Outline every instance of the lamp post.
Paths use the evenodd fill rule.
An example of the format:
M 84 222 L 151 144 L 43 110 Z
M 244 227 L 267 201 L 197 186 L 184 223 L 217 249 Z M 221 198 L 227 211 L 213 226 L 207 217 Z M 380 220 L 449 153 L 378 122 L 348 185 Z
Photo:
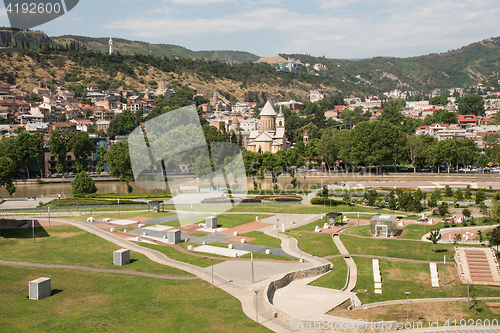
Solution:
M 280 238 L 279 235 L 279 219 L 277 219 L 277 234 L 278 240 Z
M 258 294 L 259 290 L 254 290 L 256 302 L 256 321 L 258 324 Z
M 301 241 L 302 235 L 299 235 L 299 239 L 300 249 L 300 262 L 302 262 L 301 253 Z
M 286 216 L 285 213 L 286 215 L 285 211 L 285 207 L 283 207 L 284 212 L 283 219 L 283 225 L 286 225 Z
M 405 293 L 407 297 L 407 323 L 409 320 L 409 298 L 410 292 L 405 292 Z
M 211 258 L 210 257 L 212 269 L 212 288 L 214 284 L 213 281 L 213 260 L 215 259 Z

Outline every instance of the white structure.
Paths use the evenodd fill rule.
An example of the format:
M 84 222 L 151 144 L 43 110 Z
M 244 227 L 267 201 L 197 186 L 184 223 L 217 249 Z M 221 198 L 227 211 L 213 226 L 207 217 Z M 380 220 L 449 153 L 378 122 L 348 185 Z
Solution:
M 109 43 L 109 54 L 111 55 L 113 52 L 113 41 L 111 37 L 110 36 Z
M 51 280 L 52 279 L 43 277 L 29 282 L 29 299 L 38 300 L 42 299 L 43 298 L 51 296 Z
M 114 251 L 113 254 L 113 264 L 115 265 L 122 266 L 126 265 L 130 263 L 130 250 L 128 249 L 119 249 L 121 250 Z

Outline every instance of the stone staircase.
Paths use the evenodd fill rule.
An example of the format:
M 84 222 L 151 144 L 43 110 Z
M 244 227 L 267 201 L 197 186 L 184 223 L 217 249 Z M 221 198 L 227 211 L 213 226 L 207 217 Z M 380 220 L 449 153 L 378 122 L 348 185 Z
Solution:
M 492 248 L 456 248 L 455 251 L 457 268 L 460 277 L 463 283 L 491 285 L 500 285 L 500 268 Z

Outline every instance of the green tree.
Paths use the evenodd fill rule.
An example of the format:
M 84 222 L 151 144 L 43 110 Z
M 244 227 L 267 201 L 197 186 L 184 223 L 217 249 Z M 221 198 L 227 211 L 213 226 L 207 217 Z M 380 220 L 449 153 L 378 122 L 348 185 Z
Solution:
M 123 136 L 128 135 L 136 128 L 137 128 L 142 120 L 142 116 L 139 113 L 135 114 L 128 110 L 124 110 L 123 112 L 119 114 L 111 121 L 109 126 L 107 130 L 107 134 L 110 139 L 116 136 Z
M 107 149 L 102 146 L 100 146 L 97 152 L 97 162 L 96 169 L 95 171 L 100 175 L 105 169 L 106 157 L 107 153 Z
M 448 166 L 448 173 L 450 173 L 450 168 L 452 164 L 456 161 L 457 157 L 457 152 L 456 141 L 452 139 L 444 139 L 446 140 L 439 141 L 437 145 L 437 148 L 442 161 Z
M 36 160 L 40 173 L 41 178 L 43 178 L 44 156 L 44 134 L 39 132 L 37 132 L 30 135 L 29 143 L 30 147 L 30 156 Z
M 414 173 L 416 173 L 416 163 L 415 165 L 416 160 L 420 158 L 423 155 L 424 151 L 424 143 L 420 137 L 418 136 L 412 135 L 407 138 L 407 149 L 409 157 L 411 161 Z
M 8 190 L 8 187 L 13 184 L 12 183 L 17 169 L 16 164 L 10 157 L 4 156 L 0 156 L 0 187 L 6 185 Z
M 58 172 L 63 174 L 67 171 L 66 162 L 66 158 L 67 154 L 71 149 L 71 145 L 72 133 L 68 130 L 58 130 L 56 129 L 51 131 L 49 141 L 49 149 L 51 154 L 57 156 L 56 168 Z
M 467 200 L 468 201 L 470 200 L 472 196 L 472 192 L 470 186 L 471 185 L 467 185 L 467 187 L 466 187 L 464 196 Z
M 27 131 L 22 131 L 18 136 L 15 142 L 16 142 L 16 150 L 18 157 L 18 159 L 21 163 L 22 167 L 24 167 L 26 174 L 26 175 L 29 180 L 29 169 L 30 147 L 30 135 Z
M 76 175 L 74 180 L 71 182 L 72 188 L 72 193 L 75 194 L 87 194 L 96 193 L 97 191 L 97 187 L 95 186 L 95 182 L 92 178 L 87 175 L 85 171 L 82 171 Z
M 486 200 L 486 196 L 483 190 L 480 190 L 476 192 L 476 198 L 475 202 L 478 206 Z
M 445 192 L 444 192 L 446 197 L 452 197 L 453 195 L 453 191 L 449 185 L 446 185 L 445 188 Z
M 438 207 L 439 214 L 443 217 L 445 217 L 449 212 L 448 207 L 449 209 L 448 203 L 446 202 L 442 202 Z
M 457 99 L 458 107 L 458 114 L 463 115 L 469 115 L 484 116 L 485 111 L 484 106 L 484 100 L 480 95 L 476 94 L 469 94 L 471 95 L 466 95 Z
M 462 212 L 463 216 L 467 218 L 467 220 L 470 219 L 471 215 L 471 211 L 469 209 L 465 208 L 466 209 L 462 209 Z
M 71 150 L 75 156 L 75 161 L 77 172 L 79 173 L 87 170 L 88 166 L 87 165 L 87 160 L 92 154 L 95 150 L 95 145 L 89 137 L 88 133 L 84 132 L 77 132 L 72 135 L 70 144 Z
M 111 177 L 117 178 L 121 181 L 126 181 L 127 194 L 130 190 L 129 182 L 134 180 L 133 172 L 130 159 L 128 143 L 127 141 L 122 141 L 112 146 L 106 155 L 106 163 L 108 166 L 110 178 Z
M 496 246 L 497 257 L 498 255 L 500 243 L 500 226 L 498 226 L 495 228 L 490 232 L 488 240 L 490 245 L 492 246 Z
M 440 229 L 436 229 L 431 231 L 429 237 L 428 235 L 427 240 L 429 240 L 433 243 L 434 247 L 434 252 L 436 252 L 436 250 L 435 246 L 441 238 L 442 237 L 440 233 Z
M 437 96 L 435 97 L 434 97 L 429 100 L 429 104 L 432 105 L 447 105 L 448 103 L 448 99 L 444 96 Z
M 463 194 L 460 188 L 459 188 L 455 191 L 454 195 L 457 202 L 463 199 Z

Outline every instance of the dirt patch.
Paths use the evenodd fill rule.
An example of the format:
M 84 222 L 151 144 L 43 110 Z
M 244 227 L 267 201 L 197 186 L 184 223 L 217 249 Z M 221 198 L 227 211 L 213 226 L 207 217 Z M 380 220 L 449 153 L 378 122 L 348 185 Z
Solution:
M 64 233 L 59 233 L 51 235 L 51 236 L 63 239 L 74 237 L 80 235 L 84 233 L 82 232 L 66 232 Z
M 458 321 L 467 317 L 470 312 L 466 312 L 466 302 L 421 302 L 409 304 L 409 322 L 418 321 L 426 324 L 429 320 L 433 322 L 437 320 L 443 323 L 449 320 L 451 322 L 456 319 Z M 345 309 L 332 310 L 327 314 L 354 319 L 361 319 L 371 321 L 397 321 L 406 322 L 406 318 L 407 314 L 406 303 L 374 307 L 369 309 L 356 309 L 352 311 Z
M 247 243 L 252 241 L 256 240 L 256 238 L 246 237 L 239 236 L 236 236 L 226 239 L 227 241 L 241 243 L 241 240 L 244 239 Z

